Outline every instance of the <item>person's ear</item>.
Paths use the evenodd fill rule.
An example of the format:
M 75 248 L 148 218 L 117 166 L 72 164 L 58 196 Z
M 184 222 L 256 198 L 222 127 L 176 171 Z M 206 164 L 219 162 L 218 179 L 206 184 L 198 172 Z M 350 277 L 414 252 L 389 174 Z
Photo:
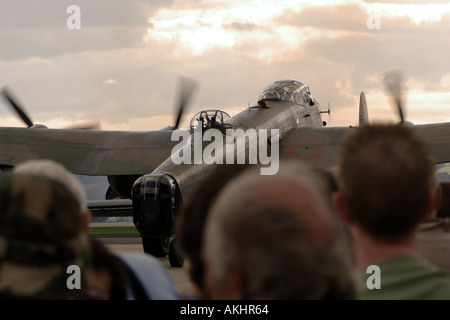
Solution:
M 92 214 L 90 210 L 86 210 L 86 211 L 82 213 L 81 220 L 81 229 L 83 233 L 87 234 L 88 232 L 89 227 L 92 215 Z
M 440 185 L 434 190 L 429 191 L 428 196 L 426 208 L 424 212 L 423 218 L 422 222 L 436 217 L 438 209 L 441 207 L 442 203 L 442 188 Z
M 237 267 L 233 266 L 229 266 L 228 270 L 229 274 L 228 279 L 226 286 L 226 290 L 228 290 L 228 296 L 230 300 L 243 300 L 245 299 L 247 294 L 246 291 L 245 281 L 244 277 L 242 273 Z
M 349 211 L 348 208 L 347 202 L 340 191 L 334 191 L 332 195 L 333 202 L 335 205 L 339 214 L 345 223 L 351 224 L 353 220 Z

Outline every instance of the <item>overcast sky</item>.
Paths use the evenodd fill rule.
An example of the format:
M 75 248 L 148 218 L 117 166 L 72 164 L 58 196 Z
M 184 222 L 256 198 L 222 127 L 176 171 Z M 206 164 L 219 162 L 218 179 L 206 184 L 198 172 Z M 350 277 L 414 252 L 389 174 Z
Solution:
M 326 111 L 331 104 L 331 126 L 357 125 L 359 96 L 361 91 L 365 91 L 371 120 L 399 120 L 383 90 L 382 75 L 389 70 L 402 69 L 408 95 L 404 98 L 407 104 L 406 119 L 414 123 L 450 122 L 450 1 L 293 1 L 257 0 L 253 1 L 231 0 L 94 0 L 0 0 L 0 86 L 7 85 L 24 106 L 34 122 L 58 128 L 83 120 L 99 120 L 104 130 L 156 130 L 174 123 L 180 76 L 196 79 L 199 84 L 191 101 L 184 126 L 198 110 L 215 108 L 222 109 L 233 115 L 256 102 L 261 90 L 274 81 L 282 79 L 298 79 L 308 84 L 313 95 Z M 25 126 L 2 99 L 0 105 L 0 125 L 5 126 Z M 73 12 L 66 13 L 70 4 L 80 7 L 80 29 L 69 29 L 67 22 L 75 22 Z

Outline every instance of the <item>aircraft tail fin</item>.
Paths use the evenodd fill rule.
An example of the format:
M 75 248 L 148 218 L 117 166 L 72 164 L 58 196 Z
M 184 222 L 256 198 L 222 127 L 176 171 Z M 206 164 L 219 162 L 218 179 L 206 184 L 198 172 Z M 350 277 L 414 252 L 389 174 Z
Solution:
M 364 92 L 361 92 L 360 96 L 359 111 L 359 126 L 363 125 L 364 124 L 368 124 L 369 122 L 368 112 L 367 108 L 367 104 Z

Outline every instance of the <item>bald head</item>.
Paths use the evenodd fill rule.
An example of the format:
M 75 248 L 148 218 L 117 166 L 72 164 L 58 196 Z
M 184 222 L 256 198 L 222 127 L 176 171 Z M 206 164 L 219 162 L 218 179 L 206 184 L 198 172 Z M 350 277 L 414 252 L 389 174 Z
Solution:
M 250 219 L 257 219 L 260 212 L 270 207 L 285 211 L 286 219 L 293 220 L 290 222 L 302 225 L 306 233 L 301 236 L 310 236 L 312 241 L 319 243 L 324 243 L 329 242 L 333 234 L 334 229 L 333 222 L 329 207 L 315 187 L 315 182 L 308 183 L 307 177 L 290 177 L 285 175 L 264 176 L 250 172 L 238 178 L 223 191 L 212 208 L 211 213 L 224 223 L 233 221 L 246 218 L 242 213 L 244 210 Z
M 228 267 L 233 264 L 241 273 L 245 283 L 242 287 L 241 298 L 250 299 L 317 299 L 328 298 L 337 291 L 348 293 L 352 283 L 345 276 L 349 266 L 348 253 L 341 251 L 344 240 L 342 230 L 331 208 L 329 193 L 324 189 L 326 177 L 306 166 L 304 170 L 280 170 L 276 176 L 262 176 L 256 171 L 251 170 L 230 182 L 219 195 L 210 211 L 205 231 L 204 244 L 204 256 L 207 267 L 209 289 L 212 296 L 224 288 L 218 289 L 216 285 L 227 282 Z M 337 286 L 336 282 L 346 282 L 343 287 Z M 341 276 L 334 273 L 337 269 L 341 271 Z M 305 275 L 299 279 L 299 273 Z

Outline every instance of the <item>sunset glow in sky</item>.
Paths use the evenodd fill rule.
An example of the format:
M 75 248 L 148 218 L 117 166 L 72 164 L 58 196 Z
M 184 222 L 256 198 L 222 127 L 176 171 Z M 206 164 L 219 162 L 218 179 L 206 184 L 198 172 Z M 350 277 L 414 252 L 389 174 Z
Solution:
M 191 116 L 202 109 L 220 108 L 232 115 L 255 103 L 261 90 L 274 81 L 282 79 L 298 79 L 308 84 L 313 95 L 325 110 L 331 105 L 331 126 L 357 125 L 359 96 L 361 91 L 365 91 L 371 120 L 399 121 L 384 91 L 382 76 L 387 71 L 398 69 L 403 71 L 406 89 L 407 120 L 415 123 L 450 122 L 450 33 L 450 1 L 357 1 L 353 0 L 331 1 L 307 1 L 165 0 L 155 1 L 121 0 L 74 1 L 62 0 L 0 0 L 0 86 L 7 85 L 23 105 L 34 122 L 53 127 L 63 127 L 83 120 L 99 120 L 104 130 L 157 130 L 174 123 L 179 76 L 193 78 L 199 83 L 182 124 L 187 125 Z M 4 101 L 0 100 L 0 123 L 4 126 L 24 126 Z M 70 15 L 66 11 L 71 4 L 80 7 L 80 29 L 71 30 L 65 24 Z

